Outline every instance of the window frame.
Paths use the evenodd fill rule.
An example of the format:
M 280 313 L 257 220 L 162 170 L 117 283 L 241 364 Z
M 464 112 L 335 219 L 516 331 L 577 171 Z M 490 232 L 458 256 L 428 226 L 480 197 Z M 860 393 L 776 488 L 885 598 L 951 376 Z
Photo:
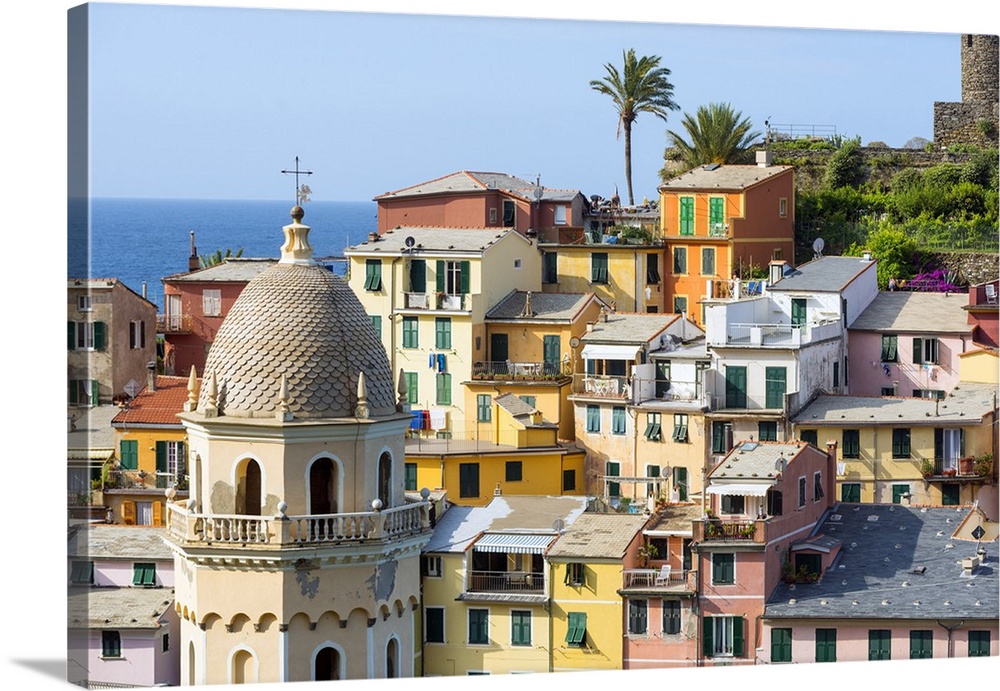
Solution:
M 718 585 L 735 585 L 736 581 L 735 576 L 735 553 L 731 552 L 712 552 L 710 557 L 711 561 L 711 583 L 713 586 Z
M 567 612 L 567 632 L 565 640 L 568 647 L 575 648 L 582 648 L 586 647 L 587 616 L 587 612 Z
M 760 420 L 758 423 L 758 441 L 777 441 L 777 421 L 771 420 Z
M 93 296 L 90 294 L 77 294 L 77 311 L 82 312 L 89 312 L 93 311 Z
M 885 363 L 897 363 L 899 355 L 898 350 L 898 335 L 894 334 L 882 334 L 881 339 L 880 362 Z
M 656 253 L 646 253 L 646 285 L 653 285 L 661 283 L 661 278 L 659 272 L 659 255 Z
M 446 643 L 446 607 L 427 606 L 425 607 L 424 628 L 424 643 L 441 644 Z M 432 621 L 431 612 L 439 613 L 440 617 L 440 640 L 435 640 L 431 638 L 432 628 L 431 630 Z M 437 626 L 432 633 L 437 633 Z
M 480 484 L 480 464 L 477 462 L 459 463 L 459 498 L 479 498 L 481 489 Z
M 628 625 L 627 629 L 630 636 L 637 635 L 648 635 L 648 600 L 643 598 L 628 598 L 628 610 L 627 617 Z
M 676 635 L 681 633 L 681 621 L 682 609 L 680 600 L 674 599 L 665 599 L 661 601 L 661 627 L 663 635 Z
M 586 432 L 589 434 L 599 434 L 601 430 L 601 407 L 593 404 L 587 404 L 586 409 Z
M 477 422 L 484 423 L 492 422 L 492 396 L 489 394 L 477 394 Z
M 606 252 L 593 252 L 591 255 L 591 283 L 605 285 L 609 283 L 609 254 Z
M 94 564 L 93 560 L 73 560 L 71 568 L 70 582 L 76 584 L 94 584 Z
M 452 377 L 451 373 L 444 372 L 440 372 L 435 375 L 436 393 L 435 401 L 437 406 L 448 406 L 452 405 Z
M 678 235 L 694 235 L 695 227 L 695 196 L 678 196 Z
M 419 321 L 417 316 L 406 316 L 404 315 L 401 322 L 402 336 L 402 341 L 401 348 L 414 349 L 419 347 Z
M 846 459 L 860 459 L 860 429 L 842 429 L 842 445 L 841 447 L 842 457 Z
M 132 585 L 135 587 L 156 587 L 156 562 L 133 562 L 133 578 Z
M 202 290 L 202 315 L 206 317 L 222 317 L 222 296 L 221 289 L 210 289 L 206 288 Z
M 788 663 L 792 662 L 792 628 L 788 627 L 776 627 L 770 629 L 771 644 L 770 663 Z
M 713 247 L 703 247 L 701 254 L 701 262 L 700 273 L 704 276 L 712 276 L 716 275 L 716 249 Z M 710 257 L 710 261 L 706 262 L 706 258 Z
M 662 422 L 661 413 L 657 412 L 646 412 L 646 418 L 647 424 L 644 433 L 644 437 L 649 441 L 654 442 L 658 442 L 662 441 Z
M 837 628 L 815 628 L 815 662 L 837 662 Z
M 380 292 L 382 285 L 382 260 L 369 258 L 365 260 L 366 275 L 365 282 L 363 287 L 365 291 L 372 292 Z
M 511 646 L 532 646 L 532 610 L 518 610 L 512 609 L 510 612 Z M 525 629 L 527 632 L 527 640 L 523 640 Z M 521 640 L 518 640 L 517 632 L 521 633 Z M 517 622 L 514 618 L 517 617 Z
M 505 462 L 505 482 L 519 482 L 523 480 L 523 463 L 519 460 L 509 460 Z
M 404 491 L 417 491 L 417 463 L 411 462 L 404 462 Z
M 674 413 L 674 426 L 672 434 L 672 441 L 679 443 L 689 443 L 689 425 L 688 414 L 684 413 Z
M 568 562 L 566 565 L 566 574 L 564 578 L 564 584 L 573 587 L 584 587 L 586 584 L 586 565 L 582 562 Z
M 489 628 L 489 618 L 490 612 L 489 608 L 469 608 L 467 611 L 467 645 L 490 645 Z M 474 622 L 474 613 L 479 621 Z M 472 629 L 475 625 L 476 630 Z
M 622 435 L 626 434 L 627 428 L 626 408 L 623 406 L 614 406 L 612 409 L 612 415 L 611 434 L 616 435 Z
M 825 497 L 825 491 L 823 487 L 822 471 L 815 471 L 813 475 L 813 499 L 814 503 L 819 502 Z
M 452 350 L 452 321 L 450 317 L 435 317 L 435 350 Z
M 120 659 L 124 656 L 122 654 L 121 637 L 120 630 L 102 630 L 102 638 L 101 659 Z
M 678 246 L 673 248 L 672 257 L 672 275 L 687 275 L 688 271 L 687 252 L 687 246 Z
M 891 451 L 893 459 L 907 459 L 911 457 L 911 432 L 910 428 L 893 428 L 892 433 L 892 440 Z

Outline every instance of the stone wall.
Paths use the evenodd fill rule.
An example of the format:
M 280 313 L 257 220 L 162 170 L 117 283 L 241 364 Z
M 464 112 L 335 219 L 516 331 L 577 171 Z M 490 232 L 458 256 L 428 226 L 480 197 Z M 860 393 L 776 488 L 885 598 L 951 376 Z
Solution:
M 961 80 L 962 102 L 934 102 L 934 144 L 940 148 L 956 144 L 971 144 L 987 147 L 996 147 L 998 138 L 1000 106 L 998 102 L 998 89 L 1000 85 L 998 50 L 1000 46 L 1000 37 L 966 34 L 961 36 Z
M 939 262 L 941 267 L 947 270 L 956 272 L 960 285 L 976 285 L 1000 278 L 1000 265 L 997 253 L 949 252 L 938 252 L 934 254 Z

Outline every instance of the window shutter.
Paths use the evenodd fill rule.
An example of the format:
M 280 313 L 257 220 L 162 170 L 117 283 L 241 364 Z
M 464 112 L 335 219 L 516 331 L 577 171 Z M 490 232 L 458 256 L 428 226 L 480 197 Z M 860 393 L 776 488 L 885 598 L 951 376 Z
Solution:
M 733 617 L 733 653 L 734 657 L 744 657 L 743 647 L 744 648 L 744 617 Z
M 471 263 L 467 260 L 462 260 L 460 267 L 461 271 L 460 278 L 460 293 L 464 295 L 469 293 L 471 273 Z
M 69 400 L 69 405 L 78 405 L 78 380 L 70 380 L 68 388 Z
M 145 321 L 139 321 L 139 348 L 145 348 Z
M 410 267 L 410 288 L 411 292 L 422 293 L 426 291 L 426 262 L 423 260 L 412 260 Z
M 122 503 L 123 518 L 125 525 L 135 525 L 136 521 L 136 506 L 134 501 L 127 500 Z
M 94 322 L 93 324 L 94 350 L 101 351 L 105 350 L 105 326 L 104 322 Z
M 76 344 L 76 323 L 69 320 L 68 325 L 68 350 L 75 350 Z
M 913 364 L 920 364 L 923 362 L 922 353 L 922 339 L 918 337 L 914 337 L 912 343 L 913 341 Z
M 152 504 L 152 518 L 154 526 L 164 526 L 162 514 L 163 504 L 155 500 Z
M 702 640 L 703 648 L 703 656 L 707 658 L 713 656 L 714 652 L 713 640 L 714 638 L 714 618 L 710 617 L 703 617 L 703 624 Z
M 99 383 L 96 379 L 90 381 L 91 387 L 91 405 L 97 406 L 99 403 Z
M 138 343 L 137 322 L 132 320 L 129 324 L 129 343 L 130 349 L 134 349 L 138 348 Z
M 966 457 L 965 442 L 965 432 L 964 428 L 959 429 L 960 448 L 959 453 L 960 457 Z
M 439 292 L 444 292 L 446 284 L 445 277 L 445 262 L 442 260 L 436 260 L 436 290 Z
M 166 473 L 168 469 L 167 466 L 167 441 L 156 441 L 155 445 L 156 455 L 156 471 L 159 473 Z

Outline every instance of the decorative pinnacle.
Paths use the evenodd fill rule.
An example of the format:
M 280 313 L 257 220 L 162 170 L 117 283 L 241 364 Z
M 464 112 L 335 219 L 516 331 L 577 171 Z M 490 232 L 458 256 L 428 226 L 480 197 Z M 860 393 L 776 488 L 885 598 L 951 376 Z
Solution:
M 297 264 L 314 265 L 313 254 L 313 249 L 309 243 L 308 238 L 310 227 L 300 222 L 304 216 L 304 211 L 301 206 L 296 205 L 290 212 L 293 222 L 283 227 L 285 242 L 281 249 L 281 257 L 278 263 L 285 264 Z
M 198 393 L 199 393 L 198 381 L 195 366 L 192 365 L 190 372 L 187 389 L 188 393 L 188 397 L 183 409 L 186 412 L 192 412 L 197 410 Z
M 367 401 L 368 394 L 366 376 L 363 370 L 359 374 L 357 392 L 358 402 L 355 411 L 355 417 L 366 420 L 369 416 L 369 411 Z
M 293 417 L 288 404 L 289 395 L 286 375 L 282 374 L 279 387 L 279 400 L 275 417 L 281 421 L 291 421 Z
M 206 404 L 200 411 L 205 417 L 214 417 L 218 416 L 218 387 L 215 372 L 213 371 L 208 375 L 208 380 L 206 394 L 207 399 Z

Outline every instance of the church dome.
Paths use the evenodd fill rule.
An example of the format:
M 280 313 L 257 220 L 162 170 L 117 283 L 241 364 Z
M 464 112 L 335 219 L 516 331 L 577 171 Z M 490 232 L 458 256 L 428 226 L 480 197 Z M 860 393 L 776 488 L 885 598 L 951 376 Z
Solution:
M 358 374 L 364 370 L 367 387 L 367 406 L 372 417 L 395 413 L 394 390 L 389 362 L 382 344 L 360 302 L 344 281 L 312 260 L 312 250 L 307 241 L 309 227 L 301 224 L 302 210 L 293 208 L 293 223 L 284 228 L 286 240 L 280 261 L 251 280 L 240 294 L 219 329 L 207 357 L 198 408 L 211 407 L 209 379 L 214 378 L 219 415 L 241 418 L 274 418 L 282 401 L 281 386 L 283 375 L 287 385 L 287 410 L 297 419 L 354 417 L 358 399 Z

